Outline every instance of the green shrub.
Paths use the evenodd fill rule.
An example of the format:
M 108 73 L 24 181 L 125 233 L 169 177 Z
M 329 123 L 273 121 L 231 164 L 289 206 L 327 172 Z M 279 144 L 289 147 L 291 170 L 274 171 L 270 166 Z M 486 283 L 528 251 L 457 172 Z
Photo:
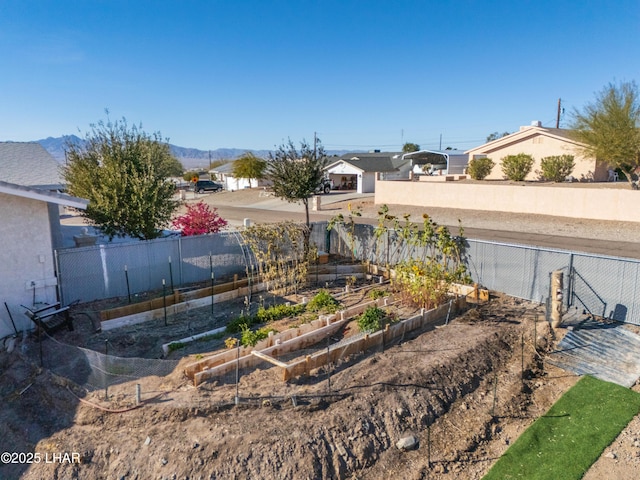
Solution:
M 305 312 L 306 305 L 300 304 L 292 305 L 281 304 L 275 305 L 268 308 L 260 307 L 255 315 L 242 315 L 230 321 L 226 327 L 226 333 L 231 334 L 238 333 L 244 330 L 242 326 L 250 327 L 253 325 L 261 323 L 268 323 L 290 316 L 298 315 Z
M 339 308 L 340 302 L 333 297 L 327 290 L 322 289 L 309 301 L 306 307 L 307 311 L 316 312 L 322 310 L 328 313 L 334 313 Z
M 278 333 L 276 329 L 264 327 L 257 330 L 253 331 L 249 328 L 245 326 L 242 331 L 242 335 L 240 341 L 242 345 L 246 347 L 250 346 L 254 346 L 260 341 L 267 338 L 270 332 Z
M 363 332 L 371 333 L 380 330 L 382 327 L 382 321 L 386 315 L 385 311 L 378 307 L 372 306 L 366 309 L 357 319 L 357 324 L 360 330 Z
M 482 180 L 488 176 L 491 172 L 495 164 L 491 159 L 487 157 L 481 158 L 475 158 L 470 161 L 468 167 L 467 172 L 473 180 Z
M 432 259 L 421 260 L 417 259 L 410 259 L 402 262 L 395 267 L 396 274 L 392 282 L 393 287 L 399 292 L 399 296 L 404 303 L 428 310 L 445 303 L 450 284 L 455 281 L 462 281 L 466 279 L 466 269 L 464 265 L 450 272 L 446 265 Z
M 257 322 L 255 318 L 256 317 L 244 315 L 240 315 L 240 316 L 232 320 L 227 324 L 226 329 L 226 333 L 232 334 L 241 332 L 243 329 L 243 325 L 249 327 Z
M 516 155 L 508 155 L 502 159 L 502 171 L 506 178 L 513 181 L 523 181 L 530 172 L 535 161 L 531 155 L 521 153 Z
M 290 316 L 298 315 L 304 312 L 307 306 L 300 304 L 292 305 L 280 304 L 278 305 L 274 305 L 266 309 L 262 307 L 259 308 L 256 317 L 256 323 L 268 323 Z
M 562 155 L 558 156 L 553 156 L 542 158 L 541 163 L 541 176 L 543 179 L 555 182 L 563 182 L 572 172 L 575 166 L 574 157 L 571 155 Z
M 385 290 L 371 290 L 368 295 L 370 299 L 375 300 L 379 299 L 388 295 L 388 292 Z
M 186 347 L 186 344 L 181 342 L 173 342 L 168 345 L 169 352 L 172 352 L 182 348 Z

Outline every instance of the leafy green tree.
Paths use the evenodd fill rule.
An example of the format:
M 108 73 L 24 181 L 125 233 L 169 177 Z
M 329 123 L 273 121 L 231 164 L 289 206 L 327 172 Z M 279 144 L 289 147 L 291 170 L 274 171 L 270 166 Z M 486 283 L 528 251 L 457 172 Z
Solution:
M 405 153 L 416 152 L 420 150 L 420 146 L 417 144 L 408 142 L 404 144 L 402 148 L 402 152 Z
M 496 131 L 492 133 L 487 136 L 486 141 L 488 143 L 490 142 L 504 137 L 510 135 L 510 134 L 511 133 L 507 132 L 500 133 Z
M 637 84 L 633 82 L 624 82 L 618 85 L 611 83 L 598 93 L 594 102 L 586 105 L 582 111 L 574 110 L 572 116 L 571 127 L 577 140 L 586 145 L 584 153 L 599 160 L 606 161 L 611 167 L 620 169 L 631 183 L 634 170 L 640 165 L 640 101 Z
M 166 177 L 182 177 L 184 172 L 184 167 L 178 159 L 172 155 L 168 156 L 170 157 L 162 158 L 163 165 L 160 167 Z
M 198 180 L 200 176 L 200 173 L 196 171 L 192 170 L 191 170 L 184 173 L 182 178 L 186 181 L 190 182 L 194 180 Z
M 234 177 L 248 179 L 250 183 L 253 178 L 258 180 L 264 178 L 267 165 L 266 161 L 256 156 L 252 152 L 247 152 L 237 159 L 233 164 L 233 173 Z
M 482 180 L 488 176 L 491 172 L 495 164 L 490 158 L 486 157 L 480 158 L 475 158 L 470 161 L 468 167 L 468 173 L 472 179 L 477 180 Z
M 545 157 L 541 159 L 541 175 L 543 179 L 555 182 L 563 182 L 572 172 L 575 167 L 574 156 L 572 155 L 562 155 L 556 156 Z
M 327 158 L 321 142 L 317 140 L 315 148 L 310 146 L 305 140 L 300 142 L 300 151 L 289 138 L 288 143 L 280 145 L 274 153 L 270 152 L 267 173 L 272 182 L 272 187 L 276 196 L 291 203 L 302 202 L 305 210 L 306 224 L 307 228 L 305 232 L 304 242 L 305 252 L 308 252 L 310 235 L 309 200 L 314 194 L 324 175 L 324 168 L 327 163 Z
M 509 155 L 503 158 L 502 159 L 502 171 L 506 178 L 513 181 L 523 181 L 530 172 L 534 164 L 534 160 L 532 156 L 524 153 L 521 153 L 516 155 Z
M 173 164 L 169 144 L 162 140 L 159 133 L 147 134 L 140 127 L 128 126 L 126 119 L 119 121 L 94 124 L 82 144 L 68 143 L 66 147 L 66 165 L 63 172 L 69 194 L 89 199 L 89 205 L 82 214 L 111 239 L 116 236 L 129 236 L 144 240 L 160 237 L 162 227 L 167 226 L 178 203 L 173 197 L 176 185 L 167 180 Z

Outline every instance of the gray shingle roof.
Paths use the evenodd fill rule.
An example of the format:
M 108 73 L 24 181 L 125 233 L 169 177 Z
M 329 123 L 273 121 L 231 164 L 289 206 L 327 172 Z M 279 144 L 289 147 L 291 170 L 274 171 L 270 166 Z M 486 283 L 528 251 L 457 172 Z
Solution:
M 63 183 L 63 179 L 60 169 L 60 165 L 40 144 L 33 142 L 0 142 L 0 181 L 36 188 L 49 189 L 59 189 Z
M 71 196 L 57 192 L 8 183 L 6 182 L 0 181 L 0 193 L 39 200 L 44 202 L 68 206 L 85 210 L 89 200 Z
M 374 153 L 349 153 L 341 156 L 339 159 L 365 172 L 387 172 L 396 171 L 401 165 L 408 162 L 402 159 L 402 153 L 396 152 L 376 152 Z M 333 164 L 332 159 L 329 159 L 330 164 Z

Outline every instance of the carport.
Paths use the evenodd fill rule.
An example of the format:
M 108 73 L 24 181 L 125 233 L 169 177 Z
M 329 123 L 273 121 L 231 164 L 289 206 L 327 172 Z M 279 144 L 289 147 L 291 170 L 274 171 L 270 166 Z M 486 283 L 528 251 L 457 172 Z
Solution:
M 430 164 L 431 167 L 429 175 L 438 174 L 464 174 L 468 164 L 468 155 L 459 150 L 446 150 L 442 151 L 434 150 L 419 150 L 421 151 L 407 153 L 403 155 L 403 159 L 411 161 L 411 168 L 413 172 L 418 174 L 425 173 L 423 169 L 424 165 Z

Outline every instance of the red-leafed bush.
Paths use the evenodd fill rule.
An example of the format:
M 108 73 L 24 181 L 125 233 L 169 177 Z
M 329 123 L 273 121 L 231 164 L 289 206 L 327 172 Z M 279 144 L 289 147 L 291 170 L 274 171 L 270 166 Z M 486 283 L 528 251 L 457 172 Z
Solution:
M 228 222 L 217 214 L 217 210 L 214 206 L 213 208 L 201 201 L 197 203 L 187 205 L 187 212 L 183 215 L 176 217 L 172 222 L 172 226 L 182 232 L 182 236 L 190 236 L 211 233 L 216 233 L 223 229 L 227 226 Z

